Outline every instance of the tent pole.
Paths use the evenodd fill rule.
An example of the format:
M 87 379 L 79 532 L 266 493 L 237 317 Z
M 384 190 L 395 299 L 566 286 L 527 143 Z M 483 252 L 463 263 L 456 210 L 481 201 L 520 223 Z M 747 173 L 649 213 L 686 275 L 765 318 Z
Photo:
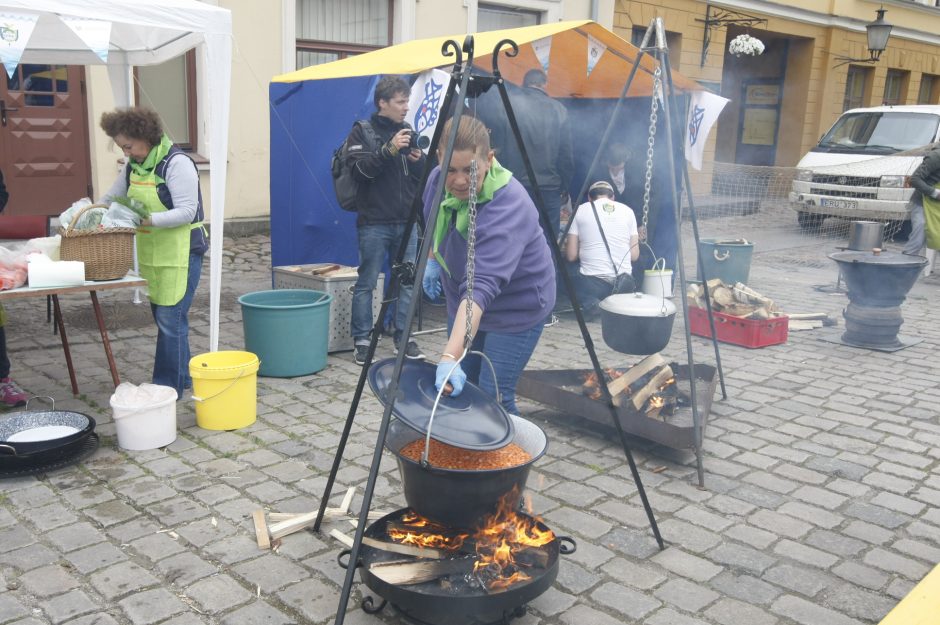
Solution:
M 406 349 L 399 349 L 387 391 L 387 399 L 379 429 L 369 474 L 365 488 L 357 525 L 348 561 L 348 565 L 334 623 L 340 625 L 344 622 L 368 517 L 399 382 Z M 473 58 L 473 37 L 469 34 L 464 41 L 462 50 L 468 54 L 465 65 L 457 42 L 449 40 L 444 43 L 442 49 L 444 56 L 456 55 L 454 78 L 450 81 L 444 103 L 450 102 L 459 79 L 461 94 L 467 94 Z M 448 137 L 442 163 L 444 170 L 450 162 L 460 119 L 465 109 L 465 97 L 456 98 L 455 119 Z M 414 281 L 420 289 L 430 250 L 431 236 L 423 239 L 418 255 Z M 353 404 L 350 409 L 344 433 L 347 439 L 367 374 L 367 367 L 363 366 Z M 401 344 L 406 345 L 411 336 L 411 328 L 419 299 L 413 296 L 407 310 Z M 366 362 L 370 364 L 378 341 L 378 333 L 374 327 Z M 437 149 L 443 127 L 439 125 L 435 131 L 429 151 Z M 444 178 L 441 177 L 436 190 L 436 204 L 440 204 L 444 195 Z M 433 231 L 437 217 L 437 211 L 432 211 L 426 225 L 427 231 Z M 341 448 L 335 457 L 331 480 L 335 477 L 342 454 Z M 379 319 L 376 325 L 380 325 L 390 301 L 384 301 Z M 327 496 L 322 499 L 317 523 L 321 522 Z M 406 247 L 401 245 L 396 262 L 401 265 Z M 430 169 L 430 164 L 426 162 L 425 179 Z M 414 224 L 416 218 L 412 215 L 409 221 Z M 419 204 L 414 202 L 413 213 Z
M 665 79 L 669 93 L 663 88 L 663 104 L 669 161 L 669 176 L 675 216 L 675 225 L 677 244 L 677 262 L 680 280 L 680 292 L 686 321 L 684 327 L 689 373 L 692 415 L 695 432 L 694 441 L 699 488 L 704 488 L 704 471 L 702 450 L 703 434 L 702 417 L 698 408 L 696 385 L 696 373 L 690 329 L 688 321 L 688 303 L 687 282 L 685 271 L 684 256 L 681 243 L 681 209 L 679 193 L 679 182 L 676 175 L 675 145 L 673 140 L 672 117 L 676 107 L 674 89 L 665 41 L 665 34 L 662 17 L 655 17 L 651 22 L 650 29 L 655 29 L 656 39 L 656 49 L 659 62 L 664 69 Z
M 609 389 L 603 382 L 605 378 L 591 337 L 586 325 L 571 277 L 568 273 L 547 212 L 542 194 L 518 126 L 505 85 L 498 67 L 499 51 L 505 45 L 511 46 L 511 50 L 506 52 L 509 57 L 519 54 L 517 44 L 507 39 L 498 42 L 493 52 L 493 74 L 518 148 L 529 180 L 533 182 L 533 188 L 543 230 L 545 236 L 568 295 L 572 302 L 583 340 L 616 429 L 651 528 L 658 545 L 661 550 L 666 548 L 627 440 Z M 638 54 L 631 76 L 632 80 L 643 54 Z M 630 84 L 629 80 L 624 89 L 624 95 Z M 611 124 L 606 134 L 610 134 Z

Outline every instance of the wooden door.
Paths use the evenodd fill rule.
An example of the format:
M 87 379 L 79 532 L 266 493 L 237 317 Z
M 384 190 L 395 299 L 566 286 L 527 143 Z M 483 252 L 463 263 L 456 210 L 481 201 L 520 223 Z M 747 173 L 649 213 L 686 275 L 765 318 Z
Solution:
M 80 66 L 61 66 L 20 64 L 11 79 L 4 70 L 0 81 L 0 165 L 10 197 L 3 216 L 42 215 L 58 215 L 75 201 L 92 194 L 87 119 L 87 108 L 84 90 L 84 68 Z

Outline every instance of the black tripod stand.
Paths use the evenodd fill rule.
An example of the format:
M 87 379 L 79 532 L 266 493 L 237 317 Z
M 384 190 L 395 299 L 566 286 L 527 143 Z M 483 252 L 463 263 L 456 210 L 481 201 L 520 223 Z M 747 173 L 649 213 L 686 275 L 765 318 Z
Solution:
M 465 110 L 467 99 L 475 97 L 493 85 L 497 87 L 530 181 L 536 180 L 498 65 L 499 53 L 505 48 L 506 55 L 512 57 L 518 54 L 518 46 L 509 39 L 498 42 L 493 51 L 493 75 L 488 77 L 472 75 L 473 37 L 468 35 L 462 48 L 454 41 L 446 41 L 441 52 L 446 57 L 455 56 L 451 82 L 445 95 L 442 111 L 449 112 L 452 105 L 454 119 L 443 153 L 442 166 L 446 168 L 451 158 L 459 121 Z M 372 462 L 363 495 L 363 500 L 335 620 L 336 625 L 343 623 L 367 522 L 405 356 L 405 349 L 399 349 L 386 393 L 388 398 L 379 427 Z M 367 377 L 367 367 L 363 367 L 356 388 L 321 502 L 314 529 L 319 530 L 350 433 Z M 609 408 L 635 483 L 656 540 L 661 549 L 665 547 L 611 395 L 605 384 L 600 384 L 605 401 Z M 413 271 L 403 262 L 406 240 L 400 246 L 392 273 L 392 289 L 396 283 L 412 283 L 420 286 L 426 267 L 431 238 L 425 236 L 417 258 L 417 265 Z M 563 270 L 562 282 L 575 307 L 575 315 L 597 379 L 603 381 L 604 375 L 570 277 Z M 545 208 L 544 198 L 536 185 L 534 195 L 543 230 L 557 267 L 563 267 L 563 259 Z M 366 359 L 366 363 L 372 363 L 382 323 L 389 301 L 384 301 L 373 332 Z M 413 297 L 407 311 L 401 345 L 408 345 L 418 300 Z M 417 220 L 421 199 L 419 194 L 415 199 L 405 232 L 409 232 Z M 432 154 L 440 144 L 443 125 L 438 125 L 430 146 Z M 431 210 L 424 232 L 434 232 L 437 212 Z M 435 194 L 435 205 L 439 205 L 445 193 L 442 176 Z M 642 51 L 631 74 L 631 80 L 639 65 Z M 691 364 L 691 345 L 687 331 L 687 345 Z M 424 172 L 422 187 L 430 174 L 429 169 Z M 674 199 L 678 199 L 673 169 Z M 680 274 L 684 283 L 680 249 Z M 468 56 L 465 64 L 462 53 Z M 677 218 L 679 208 L 676 200 Z

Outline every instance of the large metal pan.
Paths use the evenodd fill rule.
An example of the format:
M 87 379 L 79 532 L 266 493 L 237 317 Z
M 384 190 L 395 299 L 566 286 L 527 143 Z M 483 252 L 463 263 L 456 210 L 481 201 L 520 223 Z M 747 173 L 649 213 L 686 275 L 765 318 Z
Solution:
M 54 452 L 71 453 L 72 448 L 80 446 L 96 426 L 95 419 L 80 412 L 56 410 L 52 399 L 52 409 L 47 411 L 29 411 L 29 401 L 25 410 L 0 420 L 0 457 L 31 457 L 37 454 L 45 454 L 60 455 Z

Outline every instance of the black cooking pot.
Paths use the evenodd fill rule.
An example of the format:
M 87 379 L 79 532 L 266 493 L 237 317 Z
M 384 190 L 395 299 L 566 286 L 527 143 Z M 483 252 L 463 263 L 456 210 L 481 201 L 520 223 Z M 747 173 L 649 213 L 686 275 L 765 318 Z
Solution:
M 96 423 L 93 418 L 80 412 L 55 410 L 53 402 L 53 409 L 48 411 L 29 411 L 28 403 L 26 411 L 15 414 L 0 421 L 0 456 L 12 456 L 23 457 L 43 453 L 50 457 L 61 451 L 71 453 L 75 447 L 80 446 L 90 433 L 94 430 Z
M 668 343 L 670 338 L 676 311 L 675 305 L 667 298 L 637 292 L 611 295 L 600 302 L 602 333 L 603 339 L 608 346 L 621 353 L 637 355 L 648 355 L 660 352 Z
M 547 448 L 547 437 L 540 427 L 517 416 L 511 415 L 515 433 L 512 442 L 526 451 L 531 457 L 529 461 L 515 467 L 493 470 L 459 470 L 434 467 L 422 467 L 420 463 L 400 455 L 400 449 L 424 435 L 396 420 L 391 421 L 385 444 L 388 449 L 396 455 L 406 502 L 417 514 L 455 528 L 473 528 L 480 519 L 496 511 L 501 500 L 515 488 L 521 498 L 531 465 L 543 455 Z

